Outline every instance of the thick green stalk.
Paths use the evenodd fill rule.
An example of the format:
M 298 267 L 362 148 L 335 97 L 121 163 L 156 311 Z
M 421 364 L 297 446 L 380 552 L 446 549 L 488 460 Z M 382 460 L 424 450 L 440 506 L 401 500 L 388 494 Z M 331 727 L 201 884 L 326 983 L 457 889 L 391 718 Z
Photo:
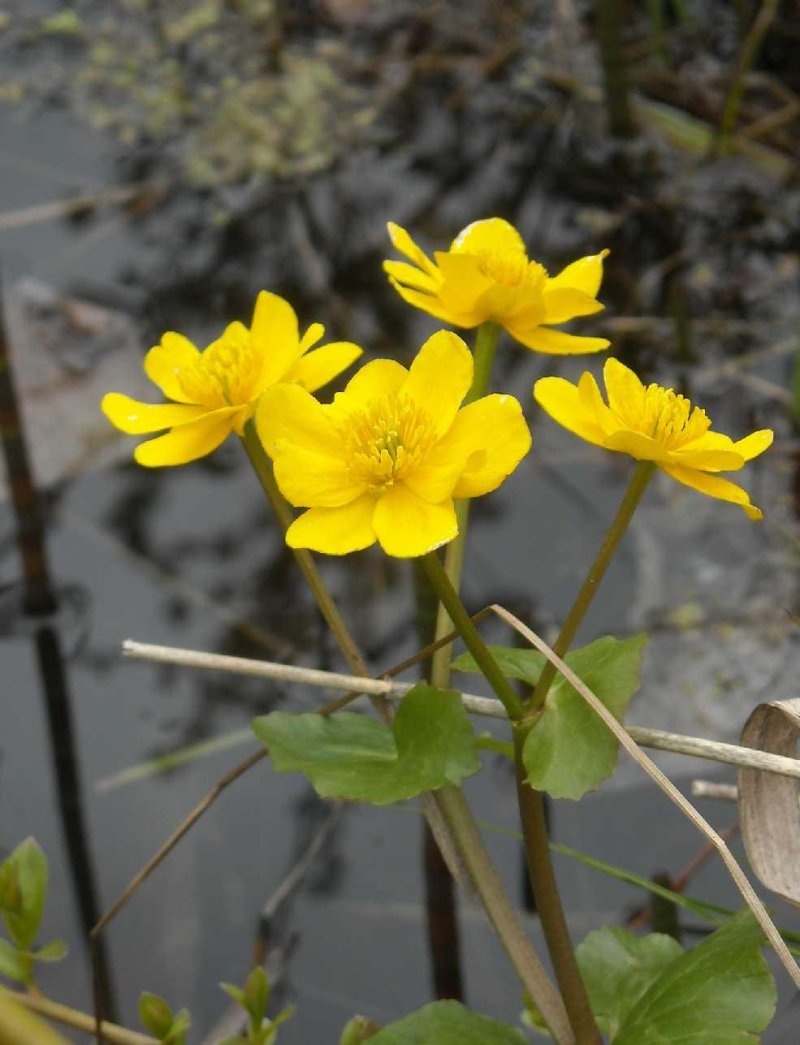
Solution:
M 601 1041 L 575 959 L 552 865 L 542 805 L 542 796 L 524 783 L 526 774 L 521 761 L 521 754 L 525 733 L 521 720 L 524 706 L 497 664 L 469 617 L 438 558 L 435 551 L 423 557 L 423 564 L 431 582 L 460 635 L 495 693 L 502 702 L 514 726 L 520 812 L 526 848 L 526 855 L 537 900 L 537 907 L 550 954 L 576 1041 L 581 1045 L 598 1045 Z
M 473 381 L 465 399 L 465 406 L 486 394 L 501 330 L 497 323 L 487 321 L 479 326 L 475 339 Z M 447 545 L 445 552 L 445 570 L 455 590 L 459 591 L 464 559 L 466 538 L 469 520 L 470 500 L 461 500 L 456 503 L 458 536 Z M 448 688 L 450 684 L 450 664 L 452 656 L 452 644 L 447 644 L 433 654 L 431 669 L 431 683 L 440 688 Z M 440 601 L 438 608 L 434 640 L 438 641 L 453 630 L 453 625 L 444 606 Z
M 451 834 L 456 841 L 476 890 L 480 897 L 490 921 L 504 946 L 514 969 L 539 1010 L 555 1042 L 562 1045 L 576 1041 L 564 1005 L 531 945 L 485 849 L 476 824 L 461 789 L 446 785 L 434 794 L 436 802 L 443 814 Z
M 368 677 L 369 671 L 326 585 L 310 552 L 305 549 L 292 549 L 294 556 L 323 616 L 334 635 L 346 660 L 356 674 Z M 245 424 L 242 440 L 245 450 L 279 524 L 285 533 L 293 520 L 291 509 L 279 490 L 274 477 L 272 466 L 260 443 L 252 419 Z
M 434 807 L 442 817 L 448 836 L 444 838 L 433 828 L 438 842 L 446 849 L 451 838 L 455 844 L 459 861 L 464 864 L 492 923 L 521 978 L 550 1027 L 556 1041 L 569 1045 L 573 1040 L 561 1001 L 526 938 L 512 906 L 495 872 L 466 801 L 457 788 L 444 788 L 432 795 Z M 308 552 L 295 550 L 297 561 L 341 647 L 357 674 L 368 675 L 365 664 Z M 286 531 L 292 520 L 291 511 L 277 487 L 271 465 L 260 444 L 252 422 L 248 422 L 244 431 L 243 442 L 254 469 L 282 528 Z M 522 711 L 522 704 L 512 689 L 512 696 Z M 437 558 L 436 563 L 444 577 L 444 572 Z
M 602 580 L 656 467 L 651 461 L 639 461 L 619 509 L 607 532 L 606 536 L 566 619 L 553 648 L 557 655 L 562 657 L 566 654 Z M 536 711 L 541 708 L 556 673 L 555 667 L 548 660 L 528 702 L 530 709 Z
M 436 551 L 428 553 L 421 559 L 430 582 L 458 632 L 497 696 L 503 704 L 510 718 L 515 721 L 521 717 L 525 709 L 521 700 L 493 657 L 468 614 L 444 569 Z
M 602 1041 L 575 958 L 574 951 L 558 888 L 550 850 L 543 795 L 526 783 L 527 773 L 522 758 L 522 752 L 529 727 L 517 722 L 514 727 L 514 742 L 518 803 L 530 880 L 545 939 L 558 983 L 578 1045 L 601 1045 Z

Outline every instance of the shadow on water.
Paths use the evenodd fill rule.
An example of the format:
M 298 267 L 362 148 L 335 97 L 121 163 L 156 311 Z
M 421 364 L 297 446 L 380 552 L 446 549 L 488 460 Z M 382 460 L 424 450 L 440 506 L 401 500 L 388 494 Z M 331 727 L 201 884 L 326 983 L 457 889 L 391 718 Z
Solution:
M 25 432 L 15 393 L 14 379 L 0 298 L 0 432 L 8 486 L 16 520 L 17 544 L 23 571 L 18 625 L 31 632 L 48 727 L 57 807 L 83 934 L 88 946 L 89 933 L 101 914 L 83 804 L 82 788 L 66 669 L 59 630 L 59 596 L 51 578 L 41 508 L 30 470 Z M 94 993 L 101 1010 L 109 1019 L 115 1019 L 116 1008 L 109 958 L 104 940 L 88 951 Z

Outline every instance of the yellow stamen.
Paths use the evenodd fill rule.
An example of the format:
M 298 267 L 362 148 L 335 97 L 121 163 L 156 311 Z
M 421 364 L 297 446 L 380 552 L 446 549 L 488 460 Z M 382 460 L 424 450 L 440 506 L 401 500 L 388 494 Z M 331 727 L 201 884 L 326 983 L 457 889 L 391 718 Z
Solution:
M 214 409 L 226 406 L 245 405 L 257 392 L 256 383 L 262 360 L 249 340 L 220 339 L 208 346 L 191 366 L 181 369 L 178 375 L 179 382 L 186 396 L 191 402 Z
M 433 421 L 408 395 L 388 395 L 372 403 L 366 408 L 351 415 L 342 429 L 346 450 L 346 461 L 348 470 L 352 476 L 374 488 L 388 487 L 408 476 L 428 454 L 436 439 Z
M 614 411 L 626 427 L 654 439 L 666 449 L 675 450 L 703 436 L 711 428 L 708 416 L 702 408 L 694 407 L 687 398 L 671 389 L 667 389 L 652 383 L 645 388 L 642 402 L 631 406 L 617 404 Z

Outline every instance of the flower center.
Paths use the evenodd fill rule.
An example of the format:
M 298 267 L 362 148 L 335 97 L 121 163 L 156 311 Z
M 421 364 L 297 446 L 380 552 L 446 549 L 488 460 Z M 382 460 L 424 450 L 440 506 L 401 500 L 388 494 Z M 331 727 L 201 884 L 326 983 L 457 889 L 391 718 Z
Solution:
M 651 384 L 644 391 L 644 399 L 635 417 L 623 418 L 631 428 L 653 438 L 666 449 L 675 450 L 701 437 L 708 431 L 711 423 L 704 410 L 693 406 L 687 398 L 671 389 L 666 389 L 656 384 Z
M 409 397 L 402 394 L 393 394 L 373 402 L 367 407 L 350 415 L 342 430 L 345 446 L 347 468 L 353 478 L 375 488 L 389 487 L 407 477 L 427 456 L 437 439 L 431 417 Z
M 261 361 L 249 338 L 227 336 L 214 342 L 205 349 L 194 363 L 180 370 L 178 378 L 186 397 L 193 403 L 213 408 L 246 404 L 253 397 Z
M 496 282 L 509 287 L 518 287 L 524 282 L 528 270 L 529 262 L 524 253 L 512 251 L 485 250 L 477 254 L 478 260 L 481 271 Z

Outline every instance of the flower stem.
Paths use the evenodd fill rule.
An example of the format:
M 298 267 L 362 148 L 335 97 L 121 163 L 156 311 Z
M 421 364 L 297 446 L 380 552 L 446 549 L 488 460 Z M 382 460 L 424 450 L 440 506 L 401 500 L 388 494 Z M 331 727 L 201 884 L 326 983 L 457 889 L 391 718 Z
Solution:
M 437 553 L 433 551 L 423 557 L 422 562 L 431 584 L 453 623 L 482 672 L 512 720 L 520 719 L 525 709 L 523 703 L 493 657 L 470 618 L 442 564 Z
M 343 655 L 355 673 L 364 676 L 369 676 L 369 670 L 348 629 L 310 552 L 305 549 L 292 549 L 294 556 L 323 616 L 334 635 Z M 260 443 L 252 419 L 245 424 L 242 441 L 251 464 L 271 506 L 278 523 L 285 532 L 293 520 L 291 509 L 279 490 L 274 477 L 272 466 Z
M 602 1041 L 576 961 L 572 943 L 557 884 L 550 849 L 543 794 L 526 783 L 527 772 L 522 759 L 523 746 L 530 727 L 517 723 L 514 727 L 514 749 L 519 810 L 530 880 L 543 931 L 556 977 L 578 1045 L 599 1045 Z
M 617 513 L 567 617 L 553 648 L 560 658 L 565 655 L 590 605 L 656 467 L 651 461 L 639 461 Z M 535 711 L 542 707 L 556 672 L 554 665 L 548 660 L 529 700 L 529 710 Z
M 516 972 L 538 1009 L 558 1045 L 566 1045 L 575 1041 L 563 1003 L 532 947 L 486 851 L 473 817 L 462 791 L 458 788 L 448 785 L 435 792 L 435 799 L 458 846 L 477 892 L 480 897 L 490 921 L 502 943 Z
M 475 342 L 473 380 L 464 402 L 465 406 L 486 394 L 501 330 L 497 323 L 487 321 L 478 327 Z M 446 547 L 444 563 L 446 572 L 454 589 L 458 592 L 464 559 L 470 507 L 470 501 L 466 499 L 456 502 L 458 534 Z M 446 644 L 434 653 L 431 666 L 431 683 L 440 688 L 448 688 L 450 683 L 450 664 L 452 653 L 452 644 Z M 453 630 L 453 625 L 444 606 L 440 601 L 437 613 L 434 642 Z
M 485 395 L 487 391 L 493 363 L 501 331 L 501 327 L 496 322 L 487 321 L 478 326 L 474 350 L 474 361 L 473 380 L 464 402 L 464 406 Z

